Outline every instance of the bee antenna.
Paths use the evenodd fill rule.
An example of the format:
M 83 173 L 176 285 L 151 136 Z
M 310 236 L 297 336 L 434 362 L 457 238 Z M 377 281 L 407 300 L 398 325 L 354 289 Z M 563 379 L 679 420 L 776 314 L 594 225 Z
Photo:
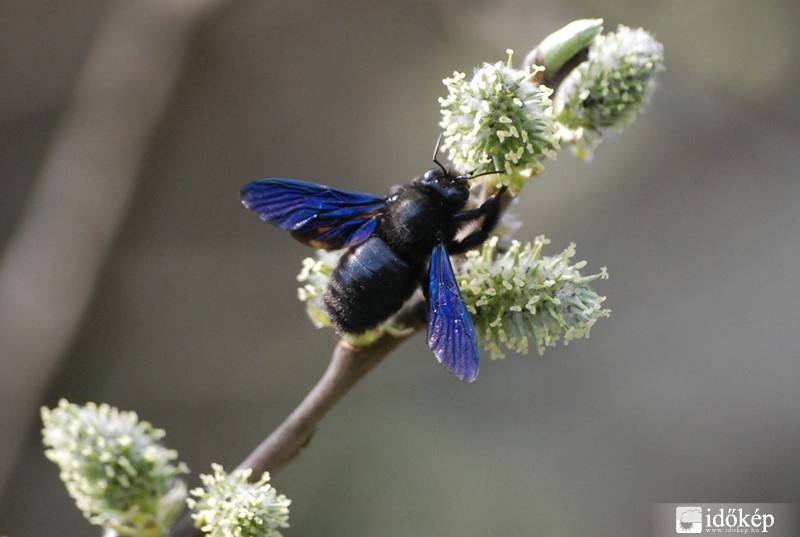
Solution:
M 467 176 L 471 179 L 482 176 L 493 174 L 499 174 L 503 173 L 502 170 L 493 170 L 489 171 L 483 172 L 482 173 L 475 175 L 474 172 L 468 175 L 470 176 Z
M 447 171 L 443 164 L 438 160 L 438 153 L 440 146 L 443 134 L 441 131 L 437 139 L 437 140 L 432 159 L 434 163 L 438 165 L 445 174 L 447 174 Z

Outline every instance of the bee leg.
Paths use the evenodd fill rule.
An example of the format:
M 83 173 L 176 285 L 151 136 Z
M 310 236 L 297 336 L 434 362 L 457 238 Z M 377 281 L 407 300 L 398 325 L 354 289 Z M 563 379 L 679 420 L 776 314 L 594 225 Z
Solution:
M 450 254 L 458 254 L 474 248 L 484 242 L 497 224 L 500 217 L 502 205 L 502 198 L 507 188 L 504 184 L 496 193 L 489 198 L 478 208 L 454 214 L 454 219 L 458 222 L 464 222 L 484 217 L 479 229 L 469 235 L 458 241 L 454 240 L 447 245 L 447 249 Z
M 453 217 L 456 222 L 465 222 L 478 219 L 483 216 L 489 216 L 494 213 L 496 219 L 498 219 L 503 195 L 507 189 L 507 185 L 503 185 L 478 208 L 455 213 Z

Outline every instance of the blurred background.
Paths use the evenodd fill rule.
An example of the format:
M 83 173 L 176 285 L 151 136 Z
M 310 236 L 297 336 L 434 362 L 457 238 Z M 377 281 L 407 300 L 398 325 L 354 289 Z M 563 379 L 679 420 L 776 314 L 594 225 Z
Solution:
M 99 535 L 75 508 L 41 446 L 38 408 L 64 397 L 74 402 L 100 401 L 133 411 L 167 431 L 166 441 L 192 467 L 191 485 L 213 460 L 232 468 L 299 403 L 324 370 L 336 340 L 331 331 L 313 329 L 296 297 L 295 275 L 310 250 L 246 212 L 237 199 L 242 183 L 267 176 L 289 177 L 380 194 L 427 169 L 438 130 L 441 78 L 505 56 L 512 47 L 518 61 L 547 34 L 576 18 L 603 17 L 607 31 L 621 23 L 650 30 L 664 44 L 667 69 L 648 109 L 632 127 L 601 144 L 592 163 L 577 162 L 566 150 L 524 192 L 515 210 L 525 225 L 515 236 L 524 241 L 545 233 L 553 255 L 574 241 L 589 273 L 607 265 L 611 278 L 594 284 L 613 314 L 597 323 L 590 339 L 492 363 L 484 354 L 481 376 L 471 386 L 456 381 L 436 363 L 420 334 L 391 355 L 331 412 L 302 456 L 272 478 L 275 486 L 293 500 L 288 535 L 402 536 L 525 535 L 647 535 L 655 502 L 795 502 L 800 494 L 800 313 L 800 234 L 800 107 L 797 99 L 800 7 L 795 0 L 666 2 L 513 0 L 313 1 L 140 0 L 4 1 L 0 60 L 0 535 Z

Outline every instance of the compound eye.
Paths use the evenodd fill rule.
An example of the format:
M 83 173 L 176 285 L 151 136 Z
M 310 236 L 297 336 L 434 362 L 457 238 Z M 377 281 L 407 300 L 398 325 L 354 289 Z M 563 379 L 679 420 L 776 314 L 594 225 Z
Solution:
M 436 168 L 431 168 L 424 173 L 423 178 L 423 182 L 430 184 L 434 184 L 438 182 L 442 175 L 442 171 Z

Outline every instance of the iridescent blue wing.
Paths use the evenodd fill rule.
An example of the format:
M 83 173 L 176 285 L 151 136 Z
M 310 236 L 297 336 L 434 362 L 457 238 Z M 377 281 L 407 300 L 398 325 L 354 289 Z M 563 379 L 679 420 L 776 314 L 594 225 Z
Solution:
M 430 263 L 428 289 L 428 322 L 427 343 L 439 362 L 460 379 L 470 382 L 477 377 L 479 369 L 477 338 L 468 312 L 460 293 L 450 260 L 444 245 L 440 243 L 434 247 Z
M 304 244 L 321 249 L 337 249 L 361 243 L 373 233 L 387 200 L 383 197 L 334 189 L 326 186 L 285 179 L 266 179 L 249 183 L 243 187 L 240 193 L 243 204 L 265 221 L 291 232 L 292 236 Z

